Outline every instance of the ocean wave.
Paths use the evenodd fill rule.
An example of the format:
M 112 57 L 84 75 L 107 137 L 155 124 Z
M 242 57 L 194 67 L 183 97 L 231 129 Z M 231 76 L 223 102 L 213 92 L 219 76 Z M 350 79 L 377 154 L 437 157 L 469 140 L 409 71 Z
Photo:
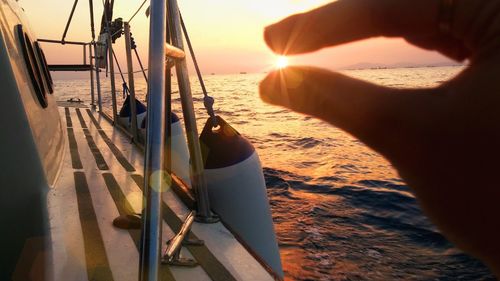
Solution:
M 459 277 L 468 277 L 460 280 L 494 280 L 487 270 L 477 261 L 460 252 L 441 235 L 422 213 L 410 190 L 397 179 L 393 182 L 371 179 L 359 180 L 351 185 L 345 185 L 346 179 L 335 177 L 323 177 L 316 179 L 282 170 L 267 168 L 263 168 L 280 246 L 284 260 L 300 260 L 300 269 L 285 268 L 286 275 L 295 280 L 453 280 Z M 331 184 L 310 184 L 321 179 Z M 298 257 L 291 253 L 301 253 Z M 473 266 L 468 268 L 464 264 Z

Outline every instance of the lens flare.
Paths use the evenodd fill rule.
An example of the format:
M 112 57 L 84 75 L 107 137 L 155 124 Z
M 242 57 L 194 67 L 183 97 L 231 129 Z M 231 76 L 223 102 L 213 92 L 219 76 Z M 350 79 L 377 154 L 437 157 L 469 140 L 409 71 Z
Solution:
M 279 56 L 276 61 L 275 65 L 278 69 L 282 69 L 287 67 L 288 65 L 288 58 L 284 56 Z

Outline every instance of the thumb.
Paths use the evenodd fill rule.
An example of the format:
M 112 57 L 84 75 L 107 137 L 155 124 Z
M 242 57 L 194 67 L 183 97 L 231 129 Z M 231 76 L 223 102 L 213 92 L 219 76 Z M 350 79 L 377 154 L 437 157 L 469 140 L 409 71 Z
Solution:
M 428 128 L 432 128 L 443 103 L 443 96 L 438 94 L 436 89 L 397 89 L 380 86 L 325 70 L 311 67 L 289 67 L 284 69 L 275 71 L 269 74 L 260 84 L 260 96 L 265 102 L 286 107 L 298 112 L 317 117 L 348 132 L 392 161 L 407 153 L 406 148 L 412 141 L 416 144 Z

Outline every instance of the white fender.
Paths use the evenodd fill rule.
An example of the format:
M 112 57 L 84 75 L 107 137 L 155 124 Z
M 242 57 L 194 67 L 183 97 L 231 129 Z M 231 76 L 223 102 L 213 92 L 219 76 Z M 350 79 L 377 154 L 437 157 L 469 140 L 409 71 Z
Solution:
M 186 140 L 182 126 L 178 116 L 172 112 L 171 117 L 171 122 L 172 150 L 171 158 L 172 168 L 172 172 L 182 179 L 188 186 L 191 186 L 190 175 L 189 168 L 190 170 L 189 161 L 190 157 L 189 154 Z M 146 139 L 146 127 L 147 117 L 144 117 L 140 127 L 140 131 L 144 140 Z
M 118 117 L 118 123 L 124 127 L 128 129 L 130 129 L 131 125 L 131 120 L 130 101 L 130 97 L 128 94 L 126 98 L 120 111 Z M 136 99 L 137 122 L 138 128 L 143 121 L 146 116 L 147 110 L 145 105 L 138 100 Z
M 282 278 L 284 276 L 267 193 L 266 185 L 259 157 L 252 144 L 221 118 L 217 116 L 218 123 L 220 127 L 216 132 L 212 130 L 212 122 L 209 118 L 200 137 L 201 146 L 205 163 L 205 175 L 208 187 L 211 209 L 219 215 L 224 223 L 256 254 L 271 268 L 276 275 Z

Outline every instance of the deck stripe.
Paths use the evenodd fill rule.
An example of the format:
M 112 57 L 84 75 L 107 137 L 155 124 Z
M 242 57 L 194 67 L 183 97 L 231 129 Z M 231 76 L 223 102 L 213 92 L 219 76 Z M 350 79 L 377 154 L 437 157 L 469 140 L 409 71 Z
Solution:
M 92 202 L 92 200 L 86 178 L 84 172 L 77 172 L 74 172 L 75 185 L 77 196 L 78 208 L 83 236 L 88 278 L 89 280 L 102 281 L 114 280 L 112 274 L 106 253 L 102 236 L 98 225 L 97 218 Z
M 87 112 L 92 122 L 97 129 L 98 132 L 104 141 L 108 146 L 120 164 L 124 167 L 126 171 L 131 172 L 137 171 L 136 170 L 133 166 L 122 153 L 118 148 L 107 135 L 93 115 L 90 109 L 86 109 Z
M 76 113 L 82 128 L 87 129 L 88 129 L 88 128 L 79 108 L 75 108 Z
M 224 266 L 210 251 L 206 246 L 186 246 L 187 248 L 212 280 L 235 281 L 236 279 Z M 171 210 L 166 203 L 162 201 L 162 206 L 163 218 L 174 232 L 178 232 L 180 229 L 183 223 L 175 213 L 173 210 Z M 143 176 L 136 174 L 131 175 L 132 178 L 142 191 L 144 191 L 144 180 Z M 190 236 L 196 239 L 199 239 L 191 231 Z
M 72 165 L 73 169 L 83 169 L 83 166 L 80 157 L 78 149 L 77 143 L 73 129 L 68 127 L 67 130 L 69 144 L 69 148 L 71 157 Z
M 96 162 L 97 166 L 100 170 L 109 170 L 109 168 L 104 158 L 99 149 L 94 141 L 92 136 L 80 111 L 77 107 L 76 112 L 82 128 L 89 147 Z
M 103 173 L 102 175 L 108 189 L 115 203 L 120 215 L 134 214 L 134 210 L 124 194 L 118 183 L 112 173 Z M 160 273 L 161 280 L 168 281 L 174 281 L 175 279 L 171 272 L 169 267 L 162 265 Z M 128 231 L 131 237 L 135 244 L 138 251 L 140 250 L 140 243 L 141 231 L 138 229 L 129 229 Z
M 72 122 L 70 112 L 68 107 L 65 107 L 65 113 L 67 125 L 67 127 L 72 127 Z
M 72 127 L 72 121 L 70 113 L 69 108 L 65 107 L 65 113 L 67 126 L 67 130 L 69 146 L 72 164 L 73 169 L 83 169 L 83 166 L 81 161 L 75 136 L 74 131 Z

